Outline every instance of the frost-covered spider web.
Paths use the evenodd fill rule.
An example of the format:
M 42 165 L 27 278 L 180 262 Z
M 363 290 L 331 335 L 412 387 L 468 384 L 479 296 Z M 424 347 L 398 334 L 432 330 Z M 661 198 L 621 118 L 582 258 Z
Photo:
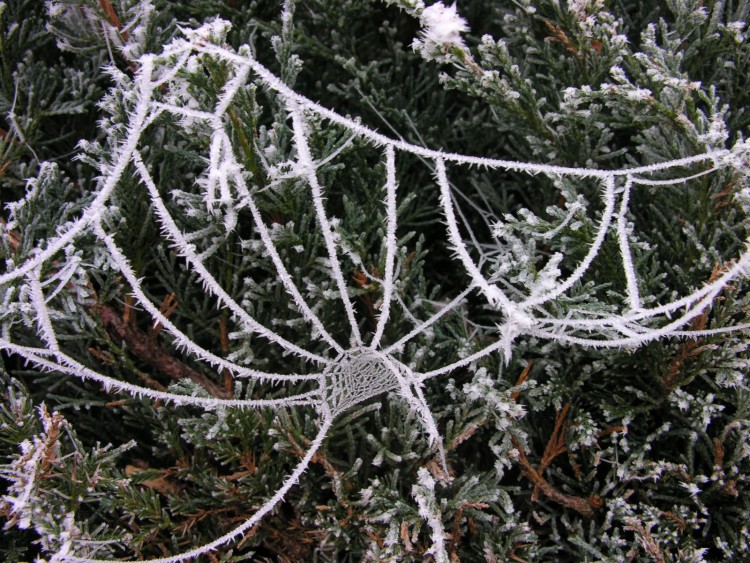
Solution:
M 338 414 L 383 393 L 396 392 L 418 416 L 429 438 L 443 458 L 440 435 L 422 390 L 426 380 L 452 372 L 496 352 L 509 361 L 514 340 L 526 336 L 596 347 L 637 346 L 659 338 L 702 335 L 741 328 L 689 331 L 690 321 L 704 312 L 730 281 L 746 272 L 750 256 L 747 250 L 708 283 L 666 304 L 653 305 L 650 296 L 642 294 L 632 252 L 628 207 L 632 190 L 678 185 L 722 168 L 744 166 L 735 151 L 719 151 L 627 170 L 605 171 L 523 163 L 446 153 L 390 138 L 321 106 L 290 89 L 252 56 L 249 46 L 235 52 L 218 44 L 229 26 L 221 20 L 185 33 L 187 38 L 173 41 L 160 55 L 141 56 L 133 83 L 121 86 L 134 104 L 124 135 L 90 205 L 75 219 L 58 227 L 57 235 L 21 264 L 10 263 L 0 282 L 20 307 L 31 314 L 43 345 L 32 347 L 16 343 L 6 326 L 0 339 L 0 347 L 40 367 L 103 383 L 106 389 L 210 409 L 314 407 L 320 418 L 319 430 L 302 459 L 275 494 L 245 522 L 210 543 L 173 556 L 152 560 L 164 563 L 187 560 L 241 537 L 282 500 L 307 468 Z M 182 395 L 123 382 L 87 366 L 66 353 L 58 338 L 49 304 L 85 266 L 75 257 L 74 244 L 80 237 L 93 236 L 105 247 L 112 265 L 127 283 L 133 298 L 171 337 L 176 347 L 223 373 L 300 390 L 300 382 L 309 387 L 281 398 L 249 400 Z M 592 241 L 581 260 L 564 276 L 556 266 L 562 256 L 552 257 L 537 282 L 526 286 L 504 280 L 502 271 L 488 269 L 485 252 L 462 217 L 446 166 L 473 166 L 596 183 L 602 206 Z M 199 125 L 211 132 L 206 172 L 199 181 L 207 209 L 222 209 L 224 225 L 229 232 L 237 226 L 239 209 L 249 213 L 262 244 L 260 250 L 273 264 L 279 282 L 317 341 L 324 343 L 327 353 L 305 349 L 272 327 L 264 326 L 225 290 L 206 265 L 207 254 L 194 243 L 199 234 L 182 231 L 158 189 L 154 171 L 145 164 L 142 135 L 149 126 L 164 115 L 187 129 Z M 255 193 L 230 141 L 228 111 L 236 97 L 253 79 L 275 93 L 287 109 L 296 159 L 271 173 L 271 180 L 300 179 L 308 188 L 331 273 L 331 287 L 342 305 L 350 341 L 338 340 L 296 284 L 262 216 Z M 129 170 L 134 170 L 164 235 L 202 286 L 244 331 L 310 364 L 309 374 L 266 373 L 220 355 L 196 343 L 153 302 L 106 220 L 115 192 Z M 313 159 L 310 139 L 312 118 L 339 127 L 380 151 L 386 170 L 384 209 L 386 259 L 382 275 L 369 272 L 368 278 L 382 287 L 382 299 L 372 335 L 363 334 L 349 283 L 342 268 L 342 255 L 349 254 L 325 208 L 327 190 L 317 172 L 325 162 Z M 395 307 L 407 308 L 398 293 L 397 228 L 399 224 L 396 165 L 399 154 L 417 156 L 434 171 L 446 233 L 457 268 L 464 269 L 470 284 L 426 319 L 411 317 L 413 328 L 391 342 L 384 337 Z M 431 371 L 416 372 L 405 355 L 405 345 L 463 306 L 469 294 L 483 301 L 500 319 L 494 340 L 479 350 Z M 557 317 L 547 305 L 567 295 L 580 283 L 602 251 L 607 236 L 616 239 L 628 300 L 602 312 L 581 309 Z M 229 77 L 211 112 L 199 108 L 183 95 L 181 72 L 199 68 L 206 57 L 221 63 Z M 553 239 L 582 211 L 580 205 L 571 205 L 555 227 L 543 236 Z M 60 561 L 98 561 L 66 554 Z M 486 227 L 497 232 L 499 227 L 488 219 Z

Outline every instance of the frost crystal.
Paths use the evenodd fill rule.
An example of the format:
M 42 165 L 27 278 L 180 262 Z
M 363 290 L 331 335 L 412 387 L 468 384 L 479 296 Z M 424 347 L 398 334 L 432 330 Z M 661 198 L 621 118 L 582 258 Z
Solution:
M 440 62 L 447 62 L 450 58 L 449 53 L 451 49 L 458 49 L 465 50 L 466 46 L 460 34 L 469 31 L 467 21 L 458 14 L 455 3 L 450 6 L 445 6 L 441 1 L 424 9 L 420 17 L 422 28 L 419 39 L 415 39 L 411 46 L 427 60 L 434 60 Z
M 441 513 L 439 504 L 435 496 L 435 481 L 425 468 L 420 468 L 418 472 L 419 483 L 413 487 L 413 495 L 419 507 L 419 513 L 422 518 L 427 521 L 431 529 L 431 537 L 433 544 L 432 548 L 427 552 L 432 555 L 437 563 L 448 563 L 449 559 L 445 549 L 445 533 L 441 518 Z

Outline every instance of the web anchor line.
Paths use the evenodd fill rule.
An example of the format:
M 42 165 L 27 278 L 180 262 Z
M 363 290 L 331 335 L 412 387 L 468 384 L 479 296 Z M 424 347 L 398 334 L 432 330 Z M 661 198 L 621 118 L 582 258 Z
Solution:
M 750 329 L 750 324 L 697 331 L 687 330 L 691 321 L 707 310 L 731 282 L 750 271 L 750 252 L 747 248 L 714 279 L 669 303 L 653 305 L 639 281 L 637 251 L 629 212 L 633 190 L 650 190 L 682 185 L 724 168 L 742 166 L 732 150 L 717 150 L 671 161 L 612 171 L 545 165 L 449 153 L 388 137 L 295 92 L 254 58 L 248 46 L 234 52 L 207 40 L 229 24 L 218 20 L 164 47 L 162 54 L 141 56 L 134 81 L 117 86 L 135 100 L 121 141 L 115 147 L 90 204 L 77 219 L 65 223 L 25 262 L 10 265 L 0 277 L 0 287 L 9 287 L 18 309 L 30 312 L 40 346 L 21 345 L 13 336 L 12 323 L 1 332 L 0 349 L 25 359 L 40 370 L 55 371 L 100 383 L 108 391 L 212 409 L 308 408 L 318 415 L 318 430 L 308 449 L 279 489 L 239 526 L 213 541 L 180 554 L 149 560 L 155 563 L 176 563 L 202 555 L 242 537 L 273 510 L 303 475 L 339 415 L 389 392 L 402 398 L 419 420 L 447 475 L 449 467 L 439 430 L 425 393 L 428 380 L 464 369 L 495 353 L 509 362 L 516 339 L 530 337 L 600 348 L 636 346 L 661 338 L 706 336 Z M 193 360 L 238 379 L 281 386 L 282 398 L 222 399 L 159 391 L 118 380 L 70 355 L 56 329 L 58 298 L 72 278 L 87 266 L 62 256 L 83 236 L 95 236 L 139 307 L 164 329 L 173 346 Z M 565 274 L 559 273 L 541 288 L 522 287 L 488 264 L 506 251 L 500 246 L 481 245 L 462 209 L 468 206 L 481 217 L 481 228 L 491 230 L 494 213 L 481 193 L 478 202 L 451 185 L 448 169 L 472 167 L 592 181 L 600 198 L 586 251 Z M 208 212 L 220 216 L 227 232 L 237 227 L 241 209 L 248 209 L 258 251 L 270 266 L 310 344 L 307 350 L 283 333 L 263 324 L 210 272 L 209 251 L 198 249 L 204 227 L 186 234 L 177 223 L 144 159 L 143 132 L 165 114 L 182 123 L 196 123 L 210 132 L 204 173 L 196 183 Z M 155 304 L 105 220 L 114 195 L 130 168 L 151 206 L 165 244 L 173 248 L 215 304 L 229 312 L 243 333 L 311 369 L 296 373 L 269 373 L 226 358 L 198 344 Z M 319 170 L 346 150 L 355 138 L 379 149 L 385 169 L 382 208 L 384 233 L 376 250 L 384 270 L 368 274 L 360 255 L 353 258 L 383 295 L 376 313 L 366 320 L 356 306 L 356 289 L 348 279 L 343 256 L 356 254 L 343 243 L 326 204 L 331 191 Z M 418 157 L 432 172 L 448 245 L 468 284 L 440 302 L 424 301 L 410 310 L 408 305 L 424 297 L 406 295 L 400 267 L 397 160 L 406 154 Z M 301 184 L 312 202 L 313 226 L 323 240 L 317 259 L 325 264 L 327 292 L 344 309 L 339 328 L 319 314 L 264 221 L 259 195 L 292 179 Z M 294 154 L 277 170 L 264 161 L 270 182 L 256 192 L 231 143 L 231 109 L 238 95 L 252 80 L 282 101 Z M 559 314 L 552 305 L 582 283 L 610 237 L 616 244 L 624 277 L 625 296 L 605 313 L 574 308 Z M 448 364 L 428 367 L 419 359 L 439 324 L 458 316 L 495 339 L 467 350 Z M 205 108 L 181 98 L 185 69 L 200 68 L 205 56 L 223 63 L 229 76 L 213 107 Z M 317 161 L 313 158 L 308 127 L 313 118 L 346 131 L 350 138 Z M 574 202 L 539 239 L 549 241 L 562 234 L 587 205 Z M 481 302 L 498 321 L 494 328 L 472 323 L 466 302 Z M 60 561 L 80 562 L 101 560 L 67 554 Z M 368 321 L 375 321 L 371 334 L 364 332 Z

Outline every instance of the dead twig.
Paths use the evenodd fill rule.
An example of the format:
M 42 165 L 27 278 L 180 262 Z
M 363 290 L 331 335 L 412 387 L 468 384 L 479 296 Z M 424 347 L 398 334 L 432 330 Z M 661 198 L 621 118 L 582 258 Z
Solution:
M 634 532 L 640 545 L 652 559 L 658 563 L 665 563 L 665 559 L 657 542 L 650 532 L 650 530 L 643 526 L 643 524 L 635 518 L 628 517 L 624 519 L 628 524 L 624 529 Z
M 544 472 L 552 463 L 556 457 L 567 451 L 565 440 L 565 435 L 567 428 L 567 416 L 570 407 L 570 403 L 566 403 L 561 410 L 557 412 L 554 428 L 545 448 L 543 455 L 537 470 L 538 474 L 542 476 Z M 536 486 L 531 500 L 537 501 L 539 490 Z
M 666 374 L 661 378 L 660 382 L 665 398 L 678 386 L 683 367 L 688 362 L 698 357 L 705 349 L 701 344 L 703 339 L 698 337 L 682 344 L 676 356 L 673 357 L 668 366 Z M 705 329 L 708 323 L 709 307 L 706 307 L 700 315 L 692 319 L 690 326 L 691 331 L 700 331 Z M 708 281 L 709 284 L 715 281 L 726 271 L 726 266 L 721 266 L 716 264 Z M 724 299 L 718 296 L 714 299 Z
M 100 4 L 111 25 L 116 28 L 120 35 L 123 40 L 127 42 L 129 38 L 129 35 L 127 31 L 123 29 L 121 22 L 114 8 L 109 0 L 100 0 Z
M 188 379 L 204 388 L 211 396 L 223 399 L 230 399 L 231 397 L 226 389 L 216 384 L 206 376 L 183 363 L 166 352 L 144 332 L 133 323 L 129 322 L 112 307 L 105 305 L 99 305 L 98 309 L 103 326 L 118 336 L 127 346 L 134 356 L 171 378 L 176 380 Z
M 515 437 L 510 438 L 514 446 L 518 452 L 518 459 L 523 475 L 530 480 L 539 491 L 548 499 L 567 508 L 574 510 L 585 517 L 592 517 L 597 509 L 603 505 L 602 498 L 596 495 L 586 498 L 576 496 L 568 495 L 557 490 L 547 481 L 538 472 L 529 461 L 521 445 Z

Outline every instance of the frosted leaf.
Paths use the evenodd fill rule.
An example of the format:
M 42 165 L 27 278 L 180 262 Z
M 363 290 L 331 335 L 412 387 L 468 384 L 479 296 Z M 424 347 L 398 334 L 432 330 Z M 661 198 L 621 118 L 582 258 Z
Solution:
M 750 254 L 745 250 L 710 282 L 658 305 L 643 290 L 633 250 L 638 226 L 628 219 L 631 192 L 679 185 L 726 167 L 747 179 L 748 144 L 741 142 L 732 150 L 717 149 L 683 159 L 620 170 L 573 168 L 446 153 L 382 135 L 295 92 L 254 58 L 249 47 L 234 51 L 222 45 L 231 24 L 218 19 L 165 46 L 162 53 L 140 56 L 133 80 L 120 75 L 103 108 L 122 104 L 129 109 L 125 123 L 104 123 L 119 130 L 111 139 L 111 160 L 100 162 L 101 179 L 82 212 L 59 226 L 53 235 L 0 275 L 4 309 L 21 311 L 42 342 L 36 348 L 14 339 L 13 318 L 3 321 L 0 349 L 44 370 L 51 370 L 98 382 L 108 390 L 219 411 L 215 432 L 221 433 L 224 413 L 234 408 L 314 409 L 320 426 L 306 453 L 281 486 L 251 517 L 223 536 L 180 554 L 153 560 L 160 563 L 182 562 L 239 539 L 280 503 L 306 469 L 338 415 L 387 392 L 399 395 L 420 421 L 428 440 L 446 465 L 440 434 L 422 389 L 426 382 L 500 352 L 507 363 L 516 341 L 529 337 L 592 347 L 635 347 L 660 338 L 697 336 L 748 328 L 747 325 L 691 332 L 690 322 L 704 312 L 729 283 L 747 273 Z M 150 389 L 113 378 L 69 356 L 56 331 L 56 295 L 68 285 L 84 286 L 85 261 L 70 249 L 83 236 L 95 238 L 100 258 L 129 288 L 136 305 L 171 338 L 175 346 L 219 374 L 278 386 L 286 392 L 279 398 L 241 399 L 214 397 L 193 383 L 189 394 Z M 294 152 L 290 160 L 263 149 L 271 188 L 293 181 L 312 204 L 316 236 L 323 241 L 321 254 L 315 257 L 327 279 L 298 276 L 280 248 L 285 228 L 266 225 L 258 204 L 257 188 L 231 145 L 231 106 L 250 83 L 259 90 L 271 91 L 286 112 Z M 173 248 L 210 302 L 227 311 L 236 327 L 229 339 L 245 339 L 239 349 L 224 357 L 194 341 L 151 300 L 136 270 L 115 236 L 119 223 L 115 191 L 126 181 L 137 185 L 150 206 L 166 247 Z M 386 171 L 383 200 L 385 265 L 382 273 L 368 272 L 347 246 L 338 221 L 325 208 L 329 190 L 318 171 L 343 148 L 318 161 L 311 147 L 310 134 L 330 127 L 380 151 Z M 434 173 L 439 209 L 445 224 L 444 240 L 456 267 L 465 273 L 466 285 L 440 303 L 427 303 L 422 295 L 408 301 L 401 295 L 397 163 L 399 155 L 417 155 Z M 463 215 L 461 194 L 451 186 L 450 174 L 473 166 L 543 177 L 548 185 L 585 184 L 600 201 L 594 206 L 572 193 L 564 193 L 567 204 L 545 220 L 526 215 L 528 231 L 511 227 L 519 218 L 485 213 L 487 234 L 498 236 L 496 245 L 480 245 Z M 257 236 L 241 248 L 265 260 L 275 270 L 276 278 L 246 281 L 249 289 L 264 285 L 284 290 L 295 316 L 268 327 L 255 319 L 253 298 L 234 299 L 205 264 L 214 247 L 204 241 L 237 229 L 242 218 Z M 155 181 L 157 172 L 147 165 L 144 132 L 159 118 L 168 119 L 188 136 L 202 134 L 208 139 L 203 169 L 194 176 L 199 195 L 170 191 L 191 221 L 217 222 L 186 232 Z M 418 368 L 430 354 L 433 328 L 454 314 L 468 319 L 465 302 L 469 297 L 485 304 L 498 321 L 483 347 L 473 347 L 452 362 L 421 373 Z M 579 307 L 557 315 L 555 304 L 596 280 L 588 279 L 607 239 L 616 242 L 617 253 L 608 259 L 621 265 L 627 298 L 586 308 L 586 296 L 576 295 Z M 453 7 L 436 4 L 423 11 L 424 41 L 461 48 L 465 23 Z M 222 65 L 228 79 L 209 107 L 191 94 L 185 76 L 209 59 Z M 554 253 L 543 263 L 534 262 L 534 244 L 549 244 L 586 224 L 590 237 L 585 253 L 562 270 L 565 252 Z M 445 557 L 438 507 L 429 475 L 422 473 L 414 492 L 421 513 L 431 526 L 436 560 Z M 365 318 L 352 302 L 357 291 L 344 264 L 360 264 L 363 283 L 380 289 L 374 318 Z M 263 372 L 267 352 L 293 356 L 309 368 L 302 373 Z M 337 336 L 336 326 L 320 317 L 319 298 L 341 307 L 336 323 L 346 327 L 346 337 Z M 490 405 L 498 411 L 498 420 L 523 415 L 495 390 Z M 601 3 L 583 1 L 570 4 L 585 21 Z M 411 325 L 398 336 L 390 329 L 395 310 Z M 478 397 L 494 387 L 478 378 L 466 391 Z M 24 486 L 9 499 L 23 515 Z M 33 452 L 19 481 L 19 485 L 33 478 Z M 295 338 L 303 329 L 317 347 L 306 349 Z M 724 132 L 716 125 L 705 140 L 719 142 Z M 566 91 L 566 103 L 574 108 L 580 93 Z M 305 244 L 293 243 L 294 255 L 306 252 Z M 492 266 L 511 260 L 510 269 Z M 67 561 L 93 561 L 64 555 Z M 250 337 L 264 345 L 250 348 Z M 265 130 L 265 139 L 279 132 Z

